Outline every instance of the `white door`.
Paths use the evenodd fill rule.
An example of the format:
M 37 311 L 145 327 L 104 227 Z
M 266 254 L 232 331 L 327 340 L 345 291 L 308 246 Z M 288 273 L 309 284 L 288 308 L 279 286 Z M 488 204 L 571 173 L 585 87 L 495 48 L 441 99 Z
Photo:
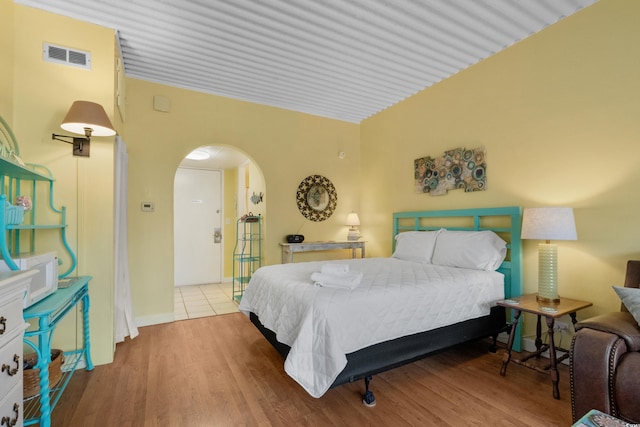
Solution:
M 215 283 L 221 283 L 222 249 L 221 220 L 221 202 L 222 198 L 221 171 L 178 168 L 174 179 L 174 272 L 175 286 Z

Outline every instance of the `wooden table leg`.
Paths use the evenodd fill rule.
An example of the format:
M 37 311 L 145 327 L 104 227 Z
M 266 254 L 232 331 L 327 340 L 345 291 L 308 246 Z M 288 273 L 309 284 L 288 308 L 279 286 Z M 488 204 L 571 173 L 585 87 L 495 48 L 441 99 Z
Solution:
M 575 332 L 575 326 L 577 322 L 576 312 L 571 312 L 573 313 L 569 313 L 569 315 L 571 319 L 574 329 Z
M 293 262 L 293 251 L 288 247 L 283 247 L 282 250 L 282 263 L 284 264 Z
M 550 317 L 546 317 L 546 322 L 548 327 L 549 347 L 550 369 L 550 374 L 553 385 L 553 396 L 555 399 L 559 399 L 559 375 L 557 367 L 556 351 L 555 347 L 554 338 L 554 318 Z
M 511 352 L 515 336 L 519 318 L 521 314 L 521 311 L 514 308 L 514 317 L 509 336 L 506 350 L 503 356 L 503 360 L 501 370 L 500 372 L 501 376 L 505 376 L 506 372 L 507 366 L 511 358 Z

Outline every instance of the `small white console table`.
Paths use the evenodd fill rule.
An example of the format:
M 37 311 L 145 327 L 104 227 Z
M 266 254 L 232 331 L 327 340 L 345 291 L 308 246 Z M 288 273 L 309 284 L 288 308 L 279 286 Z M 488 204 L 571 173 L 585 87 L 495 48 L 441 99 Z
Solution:
M 341 249 L 351 249 L 352 253 L 352 258 L 356 258 L 356 249 L 360 249 L 361 258 L 365 258 L 365 241 L 319 241 L 321 242 L 295 243 L 280 243 L 282 250 L 282 263 L 289 263 L 293 262 L 293 254 L 297 252 L 323 251 Z

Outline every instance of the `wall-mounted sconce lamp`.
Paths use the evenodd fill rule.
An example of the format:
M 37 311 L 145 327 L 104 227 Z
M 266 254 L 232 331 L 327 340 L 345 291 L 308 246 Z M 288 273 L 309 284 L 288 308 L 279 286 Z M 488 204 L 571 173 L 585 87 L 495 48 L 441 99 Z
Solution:
M 99 104 L 87 101 L 75 101 L 72 105 L 62 123 L 61 128 L 67 131 L 86 136 L 84 137 L 76 137 L 64 135 L 52 134 L 52 139 L 62 141 L 68 143 L 73 144 L 73 156 L 80 156 L 89 157 L 90 153 L 90 140 L 91 136 L 114 136 L 116 133 L 103 107 Z M 61 138 L 68 138 L 69 140 Z

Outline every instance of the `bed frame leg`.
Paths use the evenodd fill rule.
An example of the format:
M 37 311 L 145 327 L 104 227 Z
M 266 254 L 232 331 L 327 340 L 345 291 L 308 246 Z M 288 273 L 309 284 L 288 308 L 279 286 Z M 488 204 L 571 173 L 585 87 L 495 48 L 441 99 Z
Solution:
M 372 376 L 367 376 L 364 378 L 365 384 L 365 392 L 363 396 L 363 402 L 365 406 L 371 407 L 375 406 L 376 403 L 374 395 L 369 389 L 370 381 L 372 380 Z
M 497 342 L 498 334 L 496 333 L 492 335 L 492 343 L 489 348 L 489 352 L 494 353 L 498 352 L 497 351 Z

